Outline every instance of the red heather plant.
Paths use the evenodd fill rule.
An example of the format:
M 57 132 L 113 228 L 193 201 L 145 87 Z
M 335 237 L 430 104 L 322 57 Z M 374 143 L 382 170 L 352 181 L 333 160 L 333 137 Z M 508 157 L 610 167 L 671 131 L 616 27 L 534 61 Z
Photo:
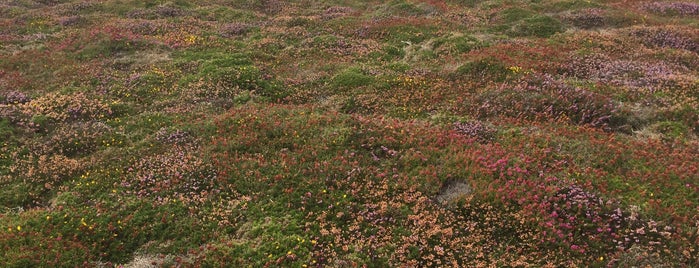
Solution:
M 220 191 L 214 187 L 217 181 L 217 173 L 214 167 L 207 163 L 197 154 L 198 148 L 191 145 L 173 145 L 168 150 L 162 153 L 141 158 L 129 167 L 120 185 L 127 189 L 126 193 L 135 195 L 141 198 L 151 197 L 156 203 L 164 204 L 173 200 L 178 200 L 193 203 L 200 204 L 206 201 L 210 195 Z
M 506 206 L 516 206 L 525 218 L 542 230 L 542 235 L 538 237 L 540 246 L 560 247 L 576 255 L 594 260 L 594 256 L 603 256 L 621 250 L 627 249 L 635 244 L 640 244 L 652 251 L 663 253 L 675 234 L 674 228 L 657 223 L 651 220 L 642 220 L 636 212 L 629 213 L 621 210 L 616 202 L 606 201 L 587 190 L 554 177 L 547 176 L 545 171 L 538 174 L 534 174 L 518 164 L 507 164 L 512 161 L 507 157 L 486 165 L 494 167 L 494 174 L 499 173 L 498 179 L 492 184 L 497 198 Z M 523 164 L 529 162 L 536 163 L 532 159 L 523 159 Z

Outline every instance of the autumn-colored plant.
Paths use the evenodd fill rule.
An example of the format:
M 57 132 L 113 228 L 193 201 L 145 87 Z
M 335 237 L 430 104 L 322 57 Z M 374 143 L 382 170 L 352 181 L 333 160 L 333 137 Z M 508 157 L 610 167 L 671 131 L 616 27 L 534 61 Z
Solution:
M 171 267 L 228 266 L 245 267 L 696 267 L 699 260 L 698 208 L 699 66 L 696 3 L 673 1 L 482 1 L 464 0 L 324 1 L 316 6 L 300 0 L 232 1 L 39 0 L 0 2 L 0 267 L 126 267 L 148 265 Z

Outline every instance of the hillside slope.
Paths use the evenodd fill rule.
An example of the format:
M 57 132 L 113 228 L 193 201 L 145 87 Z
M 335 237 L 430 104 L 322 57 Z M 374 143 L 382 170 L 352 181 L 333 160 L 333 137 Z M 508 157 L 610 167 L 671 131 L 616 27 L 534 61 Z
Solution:
M 141 1 L 129 0 L 9 0 L 0 4 L 0 267 L 148 267 L 356 267 L 612 266 L 697 267 L 699 248 L 699 3 L 691 1 L 455 0 L 348 1 L 270 0 Z

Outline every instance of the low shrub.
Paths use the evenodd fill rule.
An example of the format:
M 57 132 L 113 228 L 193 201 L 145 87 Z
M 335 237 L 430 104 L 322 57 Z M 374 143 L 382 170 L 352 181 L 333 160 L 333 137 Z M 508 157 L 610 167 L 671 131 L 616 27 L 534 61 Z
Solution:
M 366 86 L 373 84 L 375 80 L 372 76 L 365 74 L 361 69 L 357 68 L 349 68 L 336 75 L 332 79 L 332 84 L 336 87 L 345 89 L 349 89 L 354 88 Z
M 228 23 L 220 27 L 220 32 L 221 36 L 228 38 L 231 38 L 237 36 L 243 35 L 251 31 L 252 27 L 250 24 L 244 23 L 236 22 L 234 23 Z
M 649 11 L 665 15 L 682 15 L 684 16 L 699 15 L 699 4 L 691 2 L 651 2 L 643 5 L 643 8 Z
M 67 122 L 83 120 L 106 119 L 111 113 L 109 105 L 101 100 L 95 98 L 81 92 L 65 94 L 54 92 L 46 94 L 26 103 L 22 104 L 20 108 L 24 113 L 33 116 L 43 116 L 54 122 Z
M 668 28 L 665 29 L 661 28 L 644 28 L 646 27 L 632 30 L 631 35 L 639 39 L 645 45 L 649 47 L 683 49 L 696 52 L 699 52 L 699 43 L 686 34 L 676 29 Z
M 516 37 L 533 37 L 546 38 L 551 36 L 557 33 L 563 32 L 564 28 L 561 22 L 549 16 L 543 15 L 537 15 L 532 17 L 524 19 L 518 23 L 513 26 L 507 33 L 508 35 Z
M 109 144 L 106 136 L 113 132 L 112 128 L 101 122 L 97 121 L 90 121 L 88 122 L 77 122 L 58 125 L 45 139 L 32 146 L 32 151 L 43 154 L 49 155 L 54 154 L 63 155 L 71 157 L 88 155 L 96 150 L 105 143 L 109 145 L 116 145 L 114 144 Z
M 502 115 L 533 120 L 565 119 L 575 124 L 591 125 L 596 127 L 607 128 L 610 120 L 616 114 L 616 104 L 608 97 L 597 94 L 584 89 L 571 86 L 557 80 L 549 75 L 532 74 L 507 84 L 495 90 L 484 92 L 478 98 L 479 107 L 476 107 L 476 112 L 482 117 L 497 115 Z
M 466 122 L 454 122 L 454 129 L 460 134 L 468 137 L 473 138 L 479 142 L 486 143 L 494 141 L 497 133 L 497 129 L 490 124 L 480 121 L 470 121 Z
M 563 20 L 571 24 L 576 27 L 583 29 L 592 29 L 602 27 L 606 25 L 607 21 L 605 10 L 593 8 L 589 9 L 577 10 L 569 14 L 563 16 Z
M 451 75 L 451 79 L 471 79 L 481 81 L 492 81 L 501 82 L 505 80 L 511 72 L 503 63 L 496 59 L 491 57 L 468 62 L 458 67 Z
M 289 91 L 273 79 L 270 75 L 265 73 L 253 64 L 248 55 L 239 53 L 195 52 L 191 54 L 187 53 L 178 56 L 180 61 L 185 62 L 189 58 L 201 58 L 195 66 L 191 74 L 182 77 L 178 83 L 199 97 L 207 101 L 224 100 L 232 100 L 242 93 L 247 92 L 255 92 L 255 94 L 273 101 L 280 100 L 288 95 Z
M 633 89 L 643 89 L 647 92 L 653 92 L 674 87 L 683 80 L 682 76 L 677 75 L 676 68 L 680 70 L 683 68 L 670 65 L 663 62 L 651 62 L 636 60 L 614 59 L 602 54 L 591 54 L 589 55 L 578 55 L 571 57 L 569 61 L 562 66 L 562 73 L 578 78 L 587 79 L 608 85 L 625 87 Z
M 0 104 L 23 104 L 28 102 L 32 99 L 24 93 L 19 91 L 10 91 L 6 93 L 1 95 L 0 96 Z

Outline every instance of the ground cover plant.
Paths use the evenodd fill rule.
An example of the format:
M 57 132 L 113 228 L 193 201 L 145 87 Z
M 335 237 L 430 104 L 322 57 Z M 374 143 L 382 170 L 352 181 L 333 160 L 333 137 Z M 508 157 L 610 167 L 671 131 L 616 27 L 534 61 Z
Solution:
M 590 267 L 697 267 L 699 259 L 699 4 L 693 1 L 441 0 L 343 1 L 275 0 L 143 1 L 125 0 L 19 0 L 0 3 L 0 267 Z

